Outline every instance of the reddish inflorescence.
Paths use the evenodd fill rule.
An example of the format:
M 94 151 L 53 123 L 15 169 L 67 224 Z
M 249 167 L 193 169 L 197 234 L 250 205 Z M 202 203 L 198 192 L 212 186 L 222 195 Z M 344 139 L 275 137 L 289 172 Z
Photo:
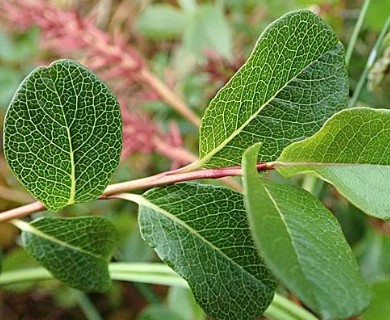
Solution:
M 83 17 L 75 9 L 67 10 L 59 9 L 48 1 L 38 0 L 3 0 L 0 4 L 0 18 L 2 22 L 24 30 L 36 26 L 40 29 L 40 43 L 41 47 L 59 57 L 75 59 L 95 72 L 108 83 L 115 93 L 121 105 L 123 120 L 123 135 L 124 145 L 122 158 L 126 157 L 134 152 L 141 152 L 146 153 L 157 152 L 173 160 L 175 166 L 187 163 L 193 160 L 191 155 L 181 147 L 181 139 L 177 139 L 178 131 L 164 133 L 152 120 L 149 114 L 134 107 L 149 99 L 158 99 L 159 95 L 153 90 L 153 85 L 149 86 L 143 75 L 147 67 L 141 56 L 119 33 L 112 35 L 95 26 L 93 17 Z

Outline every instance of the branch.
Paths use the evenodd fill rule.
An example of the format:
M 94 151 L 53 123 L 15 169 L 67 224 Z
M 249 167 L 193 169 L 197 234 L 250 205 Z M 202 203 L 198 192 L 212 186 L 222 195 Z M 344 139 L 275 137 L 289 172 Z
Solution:
M 148 177 L 121 183 L 109 185 L 98 199 L 108 199 L 115 198 L 116 194 L 142 189 L 172 184 L 180 182 L 203 179 L 216 179 L 234 176 L 242 176 L 243 172 L 240 166 L 233 166 L 235 167 L 230 167 L 214 169 L 203 169 L 190 172 L 181 172 L 180 169 L 165 172 Z M 15 219 L 25 217 L 31 214 L 45 210 L 43 203 L 35 202 L 28 205 L 23 206 L 7 211 L 0 213 L 0 222 L 6 222 Z M 274 163 L 260 163 L 256 165 L 258 171 L 265 171 L 274 169 Z
M 138 81 L 150 87 L 159 95 L 162 100 L 172 107 L 186 119 L 193 123 L 196 127 L 200 127 L 200 119 L 184 101 L 181 97 L 180 97 L 168 87 L 153 74 L 145 68 L 143 68 L 138 72 L 133 75 Z
M 198 164 L 199 162 L 197 156 L 186 149 L 178 147 L 173 147 L 166 144 L 165 142 L 158 138 L 154 138 L 154 145 L 157 151 L 162 155 L 168 158 L 170 158 L 183 163 L 194 163 Z M 238 182 L 233 179 L 228 177 L 221 178 L 223 184 L 237 191 L 242 191 L 242 186 Z M 181 168 L 180 171 L 183 172 L 187 171 L 187 166 Z
M 243 172 L 240 166 L 233 166 L 235 167 L 230 167 L 214 169 L 205 169 L 189 172 L 180 172 L 180 169 L 166 172 L 156 175 L 141 179 L 111 185 L 106 188 L 101 198 L 107 198 L 113 195 L 120 193 L 141 189 L 171 184 L 186 181 L 205 179 L 217 179 L 232 176 L 242 176 Z M 260 163 L 256 165 L 258 171 L 264 171 L 274 169 L 266 163 Z
M 21 218 L 29 215 L 33 213 L 45 210 L 45 206 L 41 203 L 39 202 L 36 202 L 26 205 L 7 211 L 0 213 L 0 222 L 4 222 L 19 218 Z

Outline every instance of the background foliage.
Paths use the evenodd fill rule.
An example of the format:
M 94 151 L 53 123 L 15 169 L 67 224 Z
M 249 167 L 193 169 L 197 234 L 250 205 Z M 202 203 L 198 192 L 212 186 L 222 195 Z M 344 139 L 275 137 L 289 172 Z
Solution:
M 89 67 L 105 80 L 118 97 L 122 109 L 124 124 L 124 148 L 119 169 L 113 181 L 122 181 L 149 175 L 185 164 L 194 160 L 198 142 L 196 125 L 205 108 L 218 89 L 228 80 L 247 58 L 258 36 L 271 21 L 290 10 L 304 8 L 313 10 L 332 26 L 343 43 L 347 46 L 362 3 L 348 0 L 242 1 L 235 0 L 213 1 L 180 0 L 176 1 L 117 1 L 111 0 L 89 1 L 56 0 L 12 1 L 5 0 L 0 5 L 0 119 L 2 120 L 7 106 L 20 81 L 37 65 L 59 58 L 73 58 Z M 0 318 L 14 319 L 206 319 L 194 302 L 187 288 L 116 282 L 108 294 L 83 294 L 52 280 L 35 284 L 27 283 L 0 287 Z M 347 239 L 359 261 L 360 268 L 373 287 L 374 303 L 361 318 L 366 320 L 377 319 L 390 312 L 383 310 L 386 299 L 390 294 L 390 231 L 388 223 L 363 215 L 330 186 L 317 183 L 311 186 L 312 179 L 293 178 L 289 183 L 303 186 L 315 193 L 340 222 Z M 64 216 L 75 217 L 92 212 L 109 218 L 119 229 L 119 249 L 114 253 L 115 261 L 157 262 L 156 256 L 141 239 L 136 220 L 136 206 L 127 202 L 110 200 L 72 206 L 64 210 Z M 350 87 L 355 89 L 370 52 L 390 10 L 388 2 L 372 1 L 349 65 Z M 379 51 L 379 56 L 369 75 L 368 85 L 363 87 L 359 104 L 385 108 L 389 106 L 388 75 L 390 42 L 388 36 Z M 21 248 L 14 246 L 19 236 L 18 231 L 8 224 L 0 224 L 0 245 L 4 250 L 3 270 L 14 270 L 36 264 Z M 0 155 L 0 211 L 31 202 L 31 198 L 16 181 Z M 191 113 L 186 121 L 180 114 L 182 104 L 187 104 Z M 270 177 L 276 181 L 284 179 L 273 172 Z

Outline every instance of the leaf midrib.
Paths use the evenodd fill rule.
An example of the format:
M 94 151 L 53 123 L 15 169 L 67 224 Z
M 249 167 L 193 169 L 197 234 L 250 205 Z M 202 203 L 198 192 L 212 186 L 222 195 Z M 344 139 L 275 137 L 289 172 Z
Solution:
M 369 166 L 390 167 L 390 164 L 386 164 L 364 163 L 355 163 L 349 162 L 347 163 L 339 162 L 287 162 L 276 160 L 278 161 L 270 162 L 268 164 L 269 166 L 276 169 L 286 169 L 290 168 L 294 169 L 299 169 L 299 167 L 310 167 L 308 168 L 315 167 L 320 167 L 318 168 L 324 167 L 328 168 L 337 167 L 346 167 L 365 166 Z
M 257 117 L 262 110 L 270 104 L 270 102 L 274 100 L 277 96 L 282 91 L 294 80 L 304 71 L 314 63 L 315 63 L 324 56 L 336 48 L 339 43 L 340 42 L 336 42 L 334 46 L 325 52 L 320 55 L 315 59 L 313 60 L 303 68 L 293 77 L 287 81 L 285 85 L 281 87 L 278 91 L 265 102 L 261 105 L 255 113 L 249 117 L 247 121 L 232 133 L 231 135 L 215 148 L 198 161 L 202 166 L 209 160 L 217 153 L 220 151 L 231 141 L 239 134 L 242 132 L 245 127 Z
M 13 223 L 19 228 L 25 232 L 30 233 L 36 236 L 47 240 L 59 245 L 79 252 L 101 260 L 106 261 L 104 257 L 100 256 L 88 251 L 86 251 L 80 247 L 77 247 L 45 233 L 32 225 L 20 220 L 14 220 Z
M 286 231 L 290 239 L 290 241 L 294 249 L 293 253 L 297 260 L 300 266 L 300 271 L 303 277 L 310 285 L 311 287 L 311 282 L 307 277 L 303 271 L 303 265 L 300 259 L 300 255 L 297 252 L 296 246 L 294 242 L 294 239 L 286 221 L 276 201 L 271 194 L 271 193 L 263 183 L 261 181 L 261 185 L 262 184 L 264 189 L 272 203 L 276 211 L 279 215 L 282 221 Z M 313 298 L 316 304 L 318 308 L 319 304 L 319 303 L 316 296 L 310 288 L 309 290 L 305 290 L 310 292 L 310 294 Z
M 264 287 L 268 288 L 268 286 L 263 282 L 237 263 L 237 262 L 232 259 L 217 247 L 198 233 L 197 231 L 181 220 L 174 215 L 170 213 L 158 206 L 152 203 L 145 198 L 139 195 L 131 194 L 132 200 L 139 204 L 147 207 L 157 212 L 159 212 L 166 217 L 174 222 L 175 222 L 187 230 L 196 237 L 197 237 L 206 244 L 210 246 L 210 248 L 216 251 L 228 261 L 237 267 L 257 282 L 261 283 Z
M 51 79 L 51 77 L 46 78 L 49 79 L 52 83 L 55 93 L 57 96 L 60 106 L 65 125 L 69 146 L 69 153 L 71 168 L 71 170 L 69 174 L 71 183 L 68 201 L 66 205 L 69 205 L 75 203 L 76 189 L 75 165 L 74 154 L 72 142 L 72 138 L 69 127 L 60 95 L 58 92 L 55 82 Z M 75 95 L 77 100 L 78 99 L 78 95 Z M 71 79 L 72 83 L 73 85 L 73 79 L 72 81 Z M 76 104 L 77 106 L 77 101 Z

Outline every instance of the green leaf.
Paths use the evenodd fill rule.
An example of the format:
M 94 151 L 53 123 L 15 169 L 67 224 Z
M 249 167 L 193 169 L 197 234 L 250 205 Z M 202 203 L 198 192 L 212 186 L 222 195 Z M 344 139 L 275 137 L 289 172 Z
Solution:
M 2 266 L 2 274 L 0 275 L 0 279 L 3 279 L 3 274 L 6 278 L 8 273 L 16 272 L 22 272 L 24 269 L 26 273 L 30 274 L 31 267 L 35 267 L 38 265 L 35 259 L 32 258 L 30 254 L 27 253 L 24 249 L 20 247 L 16 247 L 11 251 L 7 252 L 7 255 L 3 257 Z M 32 289 L 35 283 L 26 283 L 21 283 L 5 286 L 3 286 L 2 290 L 7 290 L 15 292 L 25 292 Z
M 132 200 L 140 204 L 139 221 L 142 235 L 148 244 L 155 250 L 162 260 L 170 266 L 187 281 L 199 305 L 213 318 L 226 320 L 233 319 L 253 319 L 262 314 L 272 300 L 275 286 L 275 281 L 258 255 L 251 237 L 246 217 L 242 195 L 227 188 L 196 184 L 185 183 L 150 190 L 142 196 L 132 195 Z
M 139 317 L 136 319 L 141 320 L 168 320 L 166 319 L 173 320 L 186 320 L 178 315 L 177 313 L 171 310 L 167 307 L 163 305 L 151 305 L 143 310 Z
M 120 109 L 118 103 L 107 86 L 91 72 L 79 64 L 70 60 L 59 60 L 47 67 L 38 67 L 22 82 L 13 99 L 6 114 L 4 136 L 4 150 L 9 165 L 21 183 L 40 201 L 50 210 L 56 211 L 70 204 L 90 201 L 101 195 L 119 162 L 122 134 Z
M 6 107 L 11 100 L 15 91 L 15 90 L 18 86 L 22 78 L 22 77 L 19 72 L 4 67 L 0 67 L 0 108 Z
M 360 242 L 355 251 L 355 255 L 360 266 L 360 269 L 365 278 L 370 282 L 379 281 L 386 279 L 390 279 L 390 239 L 387 234 L 385 234 L 372 228 L 368 228 L 365 235 L 365 238 Z
M 111 282 L 108 270 L 108 264 L 117 241 L 117 232 L 113 225 L 107 220 L 100 217 L 79 217 L 75 218 L 46 218 L 38 219 L 29 224 L 22 221 L 15 222 L 15 225 L 22 229 L 22 241 L 25 248 L 35 259 L 53 274 L 53 276 L 62 281 L 68 285 L 84 291 L 105 291 L 109 289 Z
M 388 320 L 390 317 L 390 305 L 388 302 L 390 294 L 390 280 L 383 280 L 385 281 L 380 281 L 373 283 L 371 287 L 372 289 L 372 301 L 367 309 L 364 313 L 361 318 L 364 320 Z
M 205 57 L 205 49 L 210 49 L 218 53 L 223 57 L 227 59 L 232 59 L 233 53 L 232 37 L 228 23 L 225 18 L 222 6 L 215 4 L 201 4 L 193 11 L 189 13 L 188 20 L 184 34 L 183 40 L 183 44 L 187 51 L 198 57 Z
M 140 32 L 145 36 L 151 39 L 171 39 L 183 34 L 186 24 L 186 16 L 185 12 L 181 11 L 174 7 L 170 5 L 164 4 L 155 4 L 145 8 L 141 15 L 138 17 L 136 26 L 139 32 Z
M 334 32 L 319 17 L 308 11 L 296 11 L 285 15 L 270 25 L 260 37 L 249 59 L 243 66 L 219 92 L 211 102 L 204 115 L 200 130 L 200 164 L 210 167 L 220 167 L 240 164 L 243 152 L 250 146 L 257 142 L 263 142 L 259 161 L 271 161 L 276 159 L 284 148 L 292 142 L 306 138 L 315 133 L 330 116 L 346 106 L 348 92 L 347 77 L 342 44 L 338 41 Z
M 245 152 L 243 159 L 245 201 L 252 233 L 258 247 L 267 264 L 284 285 L 300 298 L 304 303 L 317 312 L 325 319 L 340 319 L 359 314 L 367 306 L 369 298 L 367 287 L 362 279 L 350 248 L 335 217 L 318 200 L 305 190 L 292 186 L 263 181 L 258 174 L 256 169 L 257 155 L 260 145 L 256 145 Z
M 170 288 L 168 293 L 167 300 L 169 308 L 177 314 L 183 319 L 200 320 L 205 320 L 206 316 L 202 310 L 196 302 L 191 291 L 187 288 L 175 286 Z
M 185 320 L 185 319 L 181 317 L 175 312 L 171 310 L 166 306 L 162 305 L 152 305 L 144 309 L 137 319 L 138 320 L 164 320 L 168 319 L 177 320 Z
M 2 61 L 3 68 L 7 66 L 15 72 L 18 70 L 19 72 L 27 67 L 28 68 L 33 59 L 37 54 L 38 50 L 39 38 L 39 32 L 38 28 L 34 27 L 19 33 L 13 33 L 11 37 L 7 32 L 0 30 L 0 46 L 2 49 L 0 53 L 0 58 Z
M 387 198 L 390 193 L 390 147 L 389 143 L 390 123 L 390 111 L 367 108 L 355 108 L 340 112 L 327 121 L 321 130 L 311 137 L 303 141 L 292 144 L 285 149 L 276 163 L 279 172 L 285 176 L 289 176 L 299 173 L 305 173 L 315 175 L 331 183 L 352 203 L 366 213 L 384 219 L 390 218 L 390 203 Z

